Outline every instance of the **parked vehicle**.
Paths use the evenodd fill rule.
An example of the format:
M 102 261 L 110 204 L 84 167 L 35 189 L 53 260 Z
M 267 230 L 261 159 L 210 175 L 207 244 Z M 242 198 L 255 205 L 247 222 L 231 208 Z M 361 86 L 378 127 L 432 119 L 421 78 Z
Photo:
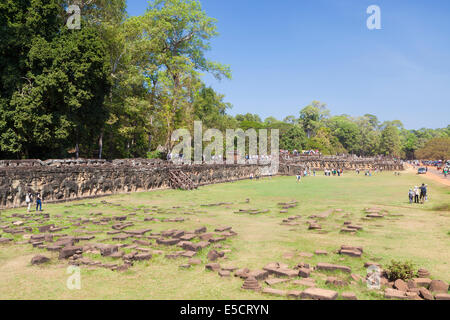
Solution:
M 426 174 L 427 172 L 426 168 L 421 167 L 421 168 L 418 169 L 418 174 Z

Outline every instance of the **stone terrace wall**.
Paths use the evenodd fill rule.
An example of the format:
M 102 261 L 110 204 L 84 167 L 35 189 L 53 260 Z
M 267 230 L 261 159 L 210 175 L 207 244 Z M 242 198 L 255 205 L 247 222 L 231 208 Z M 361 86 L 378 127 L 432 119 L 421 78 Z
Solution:
M 300 156 L 298 157 L 292 157 L 288 159 L 285 158 L 281 160 L 280 165 L 279 174 L 284 175 L 295 175 L 301 170 L 308 169 L 312 170 L 314 169 L 318 170 L 333 169 L 356 170 L 356 169 L 365 170 L 373 170 L 377 168 L 386 171 L 400 171 L 404 169 L 402 160 L 385 158 L 381 157 L 365 158 L 346 156 L 338 157 L 340 156 Z
M 24 206 L 26 193 L 30 191 L 34 194 L 39 191 L 45 202 L 54 202 L 81 199 L 122 193 L 146 191 L 170 188 L 169 176 L 170 170 L 180 170 L 187 174 L 197 186 L 238 180 L 266 174 L 262 165 L 205 165 L 177 166 L 163 160 L 133 159 L 106 161 L 108 160 L 80 160 L 0 160 L 0 209 Z M 309 156 L 280 160 L 279 175 L 294 175 L 306 168 L 319 170 L 336 168 L 348 170 L 361 169 L 403 170 L 402 161 L 380 158 L 326 157 Z
M 45 203 L 80 199 L 131 192 L 137 192 L 170 188 L 168 177 L 170 170 L 181 170 L 190 176 L 196 185 L 204 185 L 246 179 L 253 175 L 259 175 L 260 166 L 256 165 L 207 165 L 177 166 L 158 160 L 135 159 L 129 160 L 103 161 L 99 160 L 52 160 L 44 161 L 36 160 L 14 161 L 0 161 L 0 209 L 17 207 L 25 205 L 25 196 L 28 191 L 35 193 L 40 191 Z

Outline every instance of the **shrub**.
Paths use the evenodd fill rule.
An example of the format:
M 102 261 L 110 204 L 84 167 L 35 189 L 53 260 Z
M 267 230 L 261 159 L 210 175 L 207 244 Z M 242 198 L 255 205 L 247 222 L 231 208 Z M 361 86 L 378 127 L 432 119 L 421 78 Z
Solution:
M 394 281 L 399 279 L 404 280 L 409 280 L 416 276 L 415 268 L 412 262 L 408 261 L 404 262 L 392 260 L 390 264 L 390 265 L 387 266 L 385 270 L 389 281 Z
M 147 159 L 161 159 L 162 155 L 160 151 L 154 150 L 156 151 L 147 152 Z

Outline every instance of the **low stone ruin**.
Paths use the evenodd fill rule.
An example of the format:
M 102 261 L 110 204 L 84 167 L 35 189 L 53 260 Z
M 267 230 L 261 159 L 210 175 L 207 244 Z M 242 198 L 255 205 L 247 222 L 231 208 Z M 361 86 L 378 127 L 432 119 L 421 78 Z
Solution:
M 253 176 L 258 175 L 261 167 L 257 165 L 185 165 L 178 166 L 169 162 L 140 159 L 110 161 L 102 160 L 50 160 L 46 161 L 34 160 L 7 160 L 0 161 L 0 209 L 13 208 L 27 205 L 25 201 L 27 192 L 31 192 L 34 197 L 40 192 L 44 203 L 51 203 L 104 196 L 123 193 L 138 192 L 170 188 L 179 189 L 193 189 L 203 185 L 247 179 Z
M 359 169 L 360 170 L 375 170 L 375 169 L 387 171 L 399 171 L 404 170 L 403 162 L 401 160 L 381 157 L 362 158 L 350 156 L 295 156 L 297 157 L 283 158 L 280 159 L 280 163 L 279 174 L 293 176 L 305 170 L 313 171 L 314 170 L 318 171 L 336 169 L 342 169 L 346 171 Z

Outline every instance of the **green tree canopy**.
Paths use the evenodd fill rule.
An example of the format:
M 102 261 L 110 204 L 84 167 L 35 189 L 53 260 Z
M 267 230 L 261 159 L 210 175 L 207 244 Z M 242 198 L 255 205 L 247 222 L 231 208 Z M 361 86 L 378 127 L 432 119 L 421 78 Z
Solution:
M 308 138 L 311 138 L 317 129 L 320 128 L 322 121 L 326 119 L 329 114 L 329 110 L 327 109 L 325 104 L 323 104 L 318 101 L 313 101 L 312 103 L 301 110 L 300 113 L 299 123 L 302 126 L 306 133 Z
M 289 150 L 291 151 L 296 150 L 300 151 L 304 149 L 305 146 L 306 148 L 306 135 L 304 131 L 298 126 L 293 126 L 290 128 L 281 136 L 280 141 L 280 148 L 284 150 Z
M 398 128 L 392 124 L 388 124 L 383 130 L 381 134 L 380 152 L 386 156 L 401 157 L 401 146 Z

